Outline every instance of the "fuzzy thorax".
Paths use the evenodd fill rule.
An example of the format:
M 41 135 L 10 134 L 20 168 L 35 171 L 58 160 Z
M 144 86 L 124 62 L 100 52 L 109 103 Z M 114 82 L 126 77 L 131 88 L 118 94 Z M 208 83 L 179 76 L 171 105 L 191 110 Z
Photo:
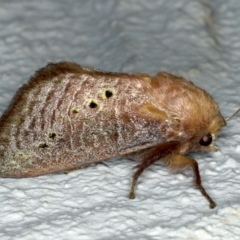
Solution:
M 207 146 L 202 146 L 199 142 L 203 136 L 210 134 L 213 140 L 215 139 L 222 127 L 226 125 L 225 121 L 220 112 L 217 104 L 211 96 L 207 92 L 200 88 L 195 86 L 192 82 L 186 80 L 180 77 L 177 77 L 167 73 L 159 73 L 153 82 L 153 86 L 158 93 L 158 102 L 162 105 L 158 107 L 161 107 L 165 113 L 166 112 L 169 117 L 176 120 L 179 124 L 178 127 L 179 135 L 181 138 L 181 144 L 178 151 L 182 154 L 186 154 L 187 152 L 194 151 L 210 150 L 214 151 L 218 150 L 214 146 L 213 142 Z

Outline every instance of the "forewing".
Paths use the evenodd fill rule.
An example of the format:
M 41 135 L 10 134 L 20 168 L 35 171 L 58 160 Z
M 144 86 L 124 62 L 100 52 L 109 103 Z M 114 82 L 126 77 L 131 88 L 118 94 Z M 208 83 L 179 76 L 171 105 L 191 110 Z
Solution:
M 84 68 L 72 63 L 61 63 L 57 64 L 51 64 L 37 72 L 30 80 L 28 84 L 24 85 L 16 94 L 9 108 L 3 115 L 1 119 L 0 152 L 1 156 L 1 176 L 12 177 L 34 176 L 57 171 L 80 167 L 90 163 L 100 161 L 113 156 L 126 154 L 154 146 L 165 141 L 172 136 L 175 129 L 173 129 L 174 123 L 163 109 L 154 105 L 156 98 L 153 91 L 150 78 L 125 74 L 116 74 L 100 72 L 93 69 Z

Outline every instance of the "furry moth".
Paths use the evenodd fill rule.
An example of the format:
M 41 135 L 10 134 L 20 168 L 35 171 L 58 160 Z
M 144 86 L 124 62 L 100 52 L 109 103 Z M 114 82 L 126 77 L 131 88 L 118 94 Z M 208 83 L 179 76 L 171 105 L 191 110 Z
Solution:
M 135 187 L 138 178 L 145 169 L 156 161 L 161 160 L 174 170 L 190 167 L 195 175 L 195 185 L 209 202 L 210 208 L 214 208 L 216 204 L 207 193 L 202 185 L 197 162 L 185 155 L 189 152 L 207 150 L 215 151 L 214 140 L 226 122 L 222 116 L 214 99 L 206 92 L 185 79 L 166 73 L 158 73 L 155 77 L 144 74 L 109 73 L 90 68 L 83 67 L 71 62 L 61 62 L 55 64 L 51 63 L 39 70 L 30 78 L 29 82 L 21 87 L 15 95 L 9 107 L 3 114 L 0 120 L 0 176 L 13 178 L 32 177 L 55 172 L 75 169 L 96 162 L 119 155 L 134 154 L 139 153 L 140 159 L 136 168 L 129 197 L 135 198 Z

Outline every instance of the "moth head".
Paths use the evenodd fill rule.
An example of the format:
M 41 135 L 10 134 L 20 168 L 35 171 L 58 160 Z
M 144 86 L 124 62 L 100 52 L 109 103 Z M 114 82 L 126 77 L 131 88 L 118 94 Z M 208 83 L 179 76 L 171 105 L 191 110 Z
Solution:
M 220 113 L 215 117 L 213 118 L 208 127 L 208 132 L 206 133 L 200 138 L 199 143 L 203 148 L 205 148 L 204 147 L 213 151 L 217 151 L 217 149 L 214 145 L 214 141 L 216 138 L 216 137 L 221 129 L 223 127 L 228 124 L 226 122 L 228 121 L 239 112 L 240 112 L 240 109 L 239 109 L 230 116 L 224 119 L 221 115 Z
M 186 140 L 181 151 L 186 153 L 192 151 L 217 151 L 217 149 L 214 145 L 216 137 L 217 137 L 221 130 L 226 124 L 226 120 L 222 116 L 220 112 L 219 108 L 217 104 L 214 100 L 208 93 L 201 89 L 195 87 L 194 91 L 186 92 L 186 97 L 184 102 L 181 106 L 182 112 L 181 110 L 180 115 L 181 119 L 183 119 L 182 124 L 182 129 L 186 136 Z
M 216 151 L 218 150 L 214 145 L 215 140 L 221 129 L 226 125 L 226 121 L 225 120 L 221 115 L 220 113 L 215 116 L 216 117 L 211 118 L 208 124 L 206 124 L 207 130 L 206 128 L 205 132 L 200 135 L 198 143 L 200 147 L 201 150 L 207 150 Z

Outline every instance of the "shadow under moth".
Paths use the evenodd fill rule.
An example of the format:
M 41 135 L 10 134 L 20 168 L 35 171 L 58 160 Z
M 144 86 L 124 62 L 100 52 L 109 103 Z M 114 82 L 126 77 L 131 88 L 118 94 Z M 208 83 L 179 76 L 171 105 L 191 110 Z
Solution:
M 221 129 L 226 123 L 219 110 L 218 106 L 212 97 L 205 91 L 197 87 L 191 82 L 167 73 L 159 73 L 155 76 L 144 74 L 109 73 L 86 67 L 82 67 L 75 63 L 69 62 L 60 62 L 55 64 L 51 63 L 36 72 L 16 93 L 8 108 L 3 114 L 0 120 L 0 176 L 14 178 L 31 177 L 61 171 L 69 171 L 75 169 L 116 156 L 130 154 L 139 154 L 140 158 L 136 166 L 129 197 L 134 199 L 135 195 L 134 189 L 139 177 L 144 170 L 157 161 L 162 160 L 173 170 L 192 168 L 195 178 L 195 185 L 210 204 L 210 208 L 214 208 L 216 204 L 203 188 L 197 162 L 185 155 L 190 152 L 208 150 L 217 151 L 213 142 Z

